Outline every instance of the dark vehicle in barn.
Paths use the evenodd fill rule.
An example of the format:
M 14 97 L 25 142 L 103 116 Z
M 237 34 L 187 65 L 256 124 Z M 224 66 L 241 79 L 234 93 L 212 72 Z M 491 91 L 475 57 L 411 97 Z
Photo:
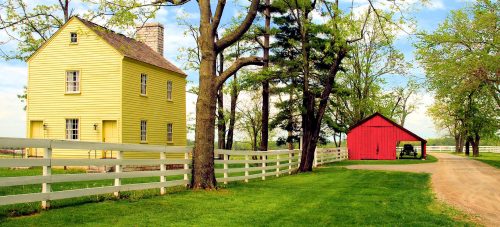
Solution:
M 409 156 L 413 156 L 415 159 L 417 156 L 417 152 L 411 144 L 404 144 L 403 148 L 400 153 L 400 157 L 401 159 L 404 155 Z

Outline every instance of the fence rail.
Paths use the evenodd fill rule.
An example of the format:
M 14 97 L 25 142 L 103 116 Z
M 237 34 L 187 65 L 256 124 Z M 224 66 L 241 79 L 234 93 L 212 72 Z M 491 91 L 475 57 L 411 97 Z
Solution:
M 171 146 L 134 144 L 120 144 L 40 139 L 6 138 L 0 136 L 0 149 L 11 149 L 40 148 L 44 150 L 43 158 L 10 158 L 0 159 L 0 168 L 11 167 L 42 167 L 42 175 L 32 176 L 0 177 L 0 187 L 42 184 L 42 189 L 40 193 L 21 194 L 0 196 L 0 205 L 41 201 L 44 209 L 49 208 L 51 200 L 112 193 L 117 197 L 123 191 L 160 188 L 160 194 L 166 194 L 166 187 L 185 185 L 189 184 L 190 168 L 191 161 L 190 154 L 192 148 Z M 215 150 L 215 155 L 223 155 L 223 160 L 214 160 L 216 167 L 215 171 L 217 181 L 226 184 L 232 181 L 243 181 L 247 182 L 251 179 L 260 178 L 264 180 L 269 176 L 290 175 L 293 170 L 299 166 L 301 159 L 301 150 L 247 151 Z M 114 159 L 59 159 L 52 156 L 53 149 L 61 149 L 92 150 L 116 151 L 117 155 Z M 60 166 L 114 166 L 114 172 L 99 173 L 52 174 L 52 168 Z M 58 191 L 51 190 L 51 184 L 58 183 L 103 180 L 114 180 L 114 184 L 110 186 L 97 187 Z M 347 159 L 347 153 L 344 147 L 333 149 L 317 149 L 314 164 L 316 166 Z M 159 159 L 123 159 L 125 152 L 159 152 Z M 122 184 L 122 178 L 159 177 L 158 182 L 127 184 Z M 142 166 L 156 166 L 158 170 L 138 171 L 123 171 L 125 166 Z M 167 158 L 167 154 L 183 154 L 184 158 Z M 183 167 L 180 169 L 167 169 L 167 165 L 173 164 Z M 167 176 L 183 176 L 181 180 L 168 180 Z
M 426 146 L 426 151 L 429 152 L 454 152 L 455 150 L 455 146 Z M 479 151 L 481 152 L 485 152 L 500 153 L 500 146 L 479 146 Z M 401 147 L 397 147 L 397 151 L 401 150 L 403 148 Z

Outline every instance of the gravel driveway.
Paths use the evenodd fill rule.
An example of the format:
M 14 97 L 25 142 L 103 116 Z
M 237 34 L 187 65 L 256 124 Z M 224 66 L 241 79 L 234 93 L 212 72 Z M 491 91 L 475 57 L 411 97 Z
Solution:
M 438 162 L 434 163 L 424 164 L 392 165 L 351 165 L 346 167 L 350 169 L 384 170 L 395 171 L 423 172 L 432 174 L 432 187 L 438 198 L 472 215 L 479 217 L 481 223 L 487 226 L 500 226 L 500 170 L 478 161 L 450 154 L 442 153 L 432 153 L 432 155 L 438 158 Z

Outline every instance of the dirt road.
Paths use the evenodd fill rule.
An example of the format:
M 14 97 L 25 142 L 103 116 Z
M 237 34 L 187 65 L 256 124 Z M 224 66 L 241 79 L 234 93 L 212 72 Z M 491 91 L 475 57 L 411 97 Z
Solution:
M 479 217 L 479 221 L 486 226 L 500 226 L 500 170 L 478 161 L 444 153 L 433 153 L 432 155 L 438 158 L 438 163 L 401 165 L 355 165 L 347 166 L 347 168 L 352 169 L 385 170 L 417 172 L 424 172 L 432 174 L 432 186 L 438 198 L 455 207 L 475 216 Z

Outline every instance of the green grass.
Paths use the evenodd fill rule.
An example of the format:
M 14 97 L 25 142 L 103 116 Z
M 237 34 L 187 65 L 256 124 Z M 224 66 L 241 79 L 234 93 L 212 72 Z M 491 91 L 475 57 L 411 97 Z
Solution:
M 429 175 L 412 173 L 354 170 L 332 167 L 317 168 L 313 173 L 282 177 L 265 181 L 256 180 L 249 183 L 232 183 L 216 191 L 191 191 L 180 188 L 164 196 L 154 196 L 138 200 L 130 198 L 117 200 L 108 200 L 97 203 L 74 203 L 70 206 L 44 211 L 34 215 L 19 217 L 0 217 L 1 226 L 70 226 L 74 225 L 89 226 L 258 226 L 329 226 L 333 225 L 346 226 L 458 226 L 473 225 L 459 218 L 464 215 L 436 202 L 429 186 Z
M 381 164 L 385 165 L 398 164 L 415 164 L 430 163 L 437 162 L 437 158 L 431 155 L 427 155 L 427 159 L 426 160 L 416 159 L 407 159 L 387 160 L 347 160 L 339 162 L 336 162 L 328 164 L 330 166 L 338 166 L 355 165 L 359 164 L 366 165 L 370 165 L 370 164 L 374 165 Z
M 470 158 L 483 162 L 492 166 L 496 168 L 500 168 L 500 153 L 483 152 L 479 152 L 479 157 L 472 157 L 472 152 Z M 463 153 L 452 153 L 452 154 L 460 156 L 465 157 L 465 154 Z

